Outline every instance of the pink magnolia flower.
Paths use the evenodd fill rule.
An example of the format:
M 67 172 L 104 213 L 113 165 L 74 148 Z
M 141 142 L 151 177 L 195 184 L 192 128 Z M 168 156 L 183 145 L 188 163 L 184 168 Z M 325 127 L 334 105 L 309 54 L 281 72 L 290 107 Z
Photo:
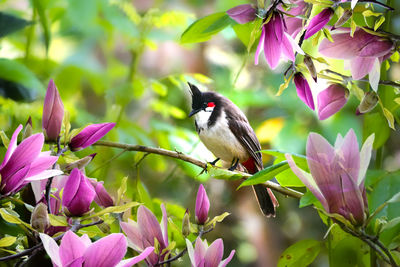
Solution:
M 318 14 L 312 18 L 310 22 L 306 28 L 306 32 L 304 38 L 307 39 L 323 28 L 324 28 L 326 24 L 330 21 L 331 18 L 334 13 L 333 9 L 329 8 L 327 8 L 323 10 Z
M 278 64 L 280 60 L 282 55 L 289 60 L 294 61 L 295 59 L 294 49 L 301 54 L 305 54 L 289 34 L 286 31 L 282 17 L 281 13 L 274 12 L 271 17 L 270 21 L 263 25 L 261 34 L 258 46 L 255 55 L 255 64 L 258 65 L 258 59 L 260 54 L 264 49 L 264 54 L 267 62 L 269 66 L 274 70 Z
M 222 239 L 216 239 L 209 247 L 206 240 L 202 241 L 200 237 L 197 237 L 195 244 L 195 248 L 194 249 L 192 243 L 187 239 L 186 240 L 187 248 L 192 267 L 225 267 L 232 259 L 235 253 L 235 250 L 232 250 L 229 256 L 224 260 L 222 260 L 224 249 L 224 247 Z
M 99 140 L 111 130 L 115 125 L 115 123 L 103 123 L 101 124 L 93 124 L 86 127 L 79 133 L 70 140 L 69 147 L 70 147 L 72 151 L 78 151 L 83 149 L 93 144 Z
M 139 206 L 137 214 L 137 222 L 129 219 L 128 223 L 124 222 L 121 222 L 120 225 L 124 233 L 126 234 L 129 241 L 129 246 L 133 248 L 135 251 L 142 252 L 147 247 L 152 247 L 155 245 L 154 242 L 155 238 L 159 244 L 159 250 L 158 255 L 154 252 L 150 253 L 145 260 L 147 264 L 151 266 L 155 266 L 160 261 L 166 260 L 166 256 L 168 253 L 168 251 L 164 251 L 168 246 L 168 241 L 167 216 L 165 208 L 162 203 L 161 207 L 163 215 L 161 223 L 158 222 L 156 217 L 149 209 L 144 206 Z
M 58 91 L 55 84 L 53 80 L 50 80 L 47 90 L 44 102 L 43 110 L 42 123 L 42 127 L 46 135 L 46 139 L 56 141 L 60 133 L 64 114 L 64 107 Z
M 0 166 L 0 176 L 1 174 L 0 191 L 1 195 L 10 195 L 14 194 L 24 187 L 27 184 L 32 181 L 44 179 L 61 174 L 63 173 L 58 170 L 49 170 L 59 157 L 54 156 L 50 156 L 50 151 L 41 152 L 44 142 L 44 137 L 41 133 L 32 135 L 24 140 L 17 146 L 17 139 L 18 135 L 22 129 L 22 125 L 19 125 L 13 134 L 3 160 Z
M 387 59 L 392 54 L 394 47 L 394 45 L 392 41 L 386 38 L 368 33 L 362 29 L 357 29 L 354 33 L 353 37 L 350 36 L 350 30 L 346 28 L 339 29 L 344 32 L 332 34 L 333 42 L 324 39 L 319 47 L 319 52 L 323 55 L 328 57 L 348 60 L 353 79 L 358 80 L 369 74 L 369 80 L 372 88 L 377 92 L 380 76 L 380 66 L 383 60 Z
M 320 120 L 324 120 L 328 118 L 339 111 L 347 102 L 348 98 L 348 90 L 340 84 L 332 84 L 322 91 L 317 95 L 318 111 L 318 117 Z
M 284 16 L 284 19 L 286 27 L 286 32 L 294 38 L 300 31 L 303 27 L 303 19 L 294 17 Z M 304 15 L 308 6 L 308 4 L 302 0 L 291 0 L 290 3 L 294 5 L 296 5 L 289 10 L 285 12 L 293 16 Z M 279 9 L 283 11 L 282 7 L 280 6 L 279 5 Z
M 104 182 L 102 181 L 97 181 L 96 179 L 90 178 L 89 177 L 89 182 L 90 182 L 94 189 L 96 194 L 95 195 L 94 201 L 100 206 L 105 207 L 113 206 L 114 205 L 114 201 L 110 195 L 107 191 L 104 186 Z
M 68 215 L 77 216 L 81 216 L 90 210 L 90 206 L 92 202 L 96 196 L 96 192 L 88 179 L 79 169 L 75 168 L 72 171 L 65 185 L 63 193 L 62 202 L 63 208 L 67 210 Z
M 63 267 L 72 266 L 77 267 L 81 266 L 90 267 L 130 267 L 146 258 L 149 254 L 153 252 L 154 248 L 150 247 L 146 248 L 140 255 L 126 260 L 122 260 L 127 250 L 127 242 L 125 237 L 123 234 L 115 233 L 102 238 L 93 243 L 86 234 L 80 237 L 71 231 L 67 231 L 64 235 L 61 240 L 60 246 L 48 235 L 40 233 L 40 237 L 43 243 L 45 250 L 50 257 L 55 267 Z
M 206 192 L 204 186 L 200 184 L 197 195 L 196 199 L 195 212 L 196 220 L 199 224 L 203 224 L 207 221 L 208 217 L 209 207 L 210 209 L 210 203 Z
M 311 133 L 308 138 L 306 151 L 308 164 L 311 174 L 304 171 L 296 165 L 291 155 L 285 154 L 291 169 L 310 190 L 321 203 L 324 208 L 328 213 L 341 215 L 355 225 L 359 225 L 363 223 L 366 217 L 365 215 L 368 211 L 368 206 L 364 184 L 365 176 L 370 160 L 372 147 L 374 139 L 374 134 L 367 138 L 360 152 L 356 136 L 351 128 L 344 138 L 339 134 L 333 147 L 320 135 L 315 133 Z
M 238 23 L 240 24 L 244 24 L 254 20 L 256 17 L 256 12 L 258 11 L 249 4 L 242 4 L 244 5 L 239 5 L 230 9 L 226 12 L 230 17 Z
M 312 93 L 309 85 L 306 79 L 303 75 L 303 74 L 299 72 L 294 75 L 294 80 L 293 78 L 296 88 L 298 97 L 308 106 L 313 110 L 315 109 L 314 104 Z

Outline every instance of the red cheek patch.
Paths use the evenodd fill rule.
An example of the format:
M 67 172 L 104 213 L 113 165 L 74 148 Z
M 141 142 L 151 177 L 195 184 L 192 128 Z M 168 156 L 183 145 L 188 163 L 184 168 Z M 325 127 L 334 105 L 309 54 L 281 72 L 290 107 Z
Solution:
M 209 102 L 207 105 L 207 107 L 215 107 L 215 103 L 213 102 Z

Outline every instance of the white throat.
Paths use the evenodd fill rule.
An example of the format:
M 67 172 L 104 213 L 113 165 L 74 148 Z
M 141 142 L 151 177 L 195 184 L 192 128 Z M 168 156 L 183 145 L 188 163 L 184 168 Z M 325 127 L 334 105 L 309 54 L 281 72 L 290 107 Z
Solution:
M 207 107 L 205 111 L 203 110 L 202 110 L 195 114 L 195 118 L 198 128 L 203 129 L 207 129 L 208 127 L 208 122 L 214 108 L 212 107 Z

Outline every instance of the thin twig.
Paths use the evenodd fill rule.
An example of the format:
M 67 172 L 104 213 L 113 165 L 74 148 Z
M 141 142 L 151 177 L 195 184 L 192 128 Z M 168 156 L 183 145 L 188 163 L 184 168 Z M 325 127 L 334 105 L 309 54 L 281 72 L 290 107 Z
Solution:
M 348 81 L 356 81 L 369 82 L 369 80 L 367 79 L 362 79 L 356 80 L 351 77 L 352 76 L 347 76 L 337 72 L 327 69 L 326 69 L 322 71 L 326 72 L 339 76 L 345 80 Z M 384 80 L 380 80 L 378 84 L 387 85 L 400 88 L 400 83 L 397 83 L 392 81 Z
M 98 141 L 93 145 L 111 147 L 116 148 L 123 149 L 127 151 L 137 151 L 149 153 L 156 154 L 173 158 L 179 159 L 183 161 L 187 162 L 200 167 L 200 168 L 204 168 L 205 164 L 204 162 L 180 152 L 176 151 L 172 151 L 160 148 L 149 147 L 140 145 L 136 145 L 119 143 L 108 141 Z M 299 199 L 303 196 L 303 193 L 297 191 L 289 188 L 283 187 L 276 183 L 271 181 L 267 181 L 262 184 L 271 189 L 284 195 Z M 241 175 L 245 179 L 251 177 L 251 175 L 243 172 L 236 171 L 236 173 Z

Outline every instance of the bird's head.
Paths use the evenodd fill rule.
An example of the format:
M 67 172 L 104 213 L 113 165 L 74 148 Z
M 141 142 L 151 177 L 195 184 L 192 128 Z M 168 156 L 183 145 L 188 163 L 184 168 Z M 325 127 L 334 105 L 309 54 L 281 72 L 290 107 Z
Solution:
M 190 117 L 201 111 L 209 112 L 211 113 L 214 109 L 218 101 L 213 94 L 209 92 L 203 93 L 194 85 L 190 83 L 188 83 L 192 97 L 192 109 L 189 115 L 189 117 Z

